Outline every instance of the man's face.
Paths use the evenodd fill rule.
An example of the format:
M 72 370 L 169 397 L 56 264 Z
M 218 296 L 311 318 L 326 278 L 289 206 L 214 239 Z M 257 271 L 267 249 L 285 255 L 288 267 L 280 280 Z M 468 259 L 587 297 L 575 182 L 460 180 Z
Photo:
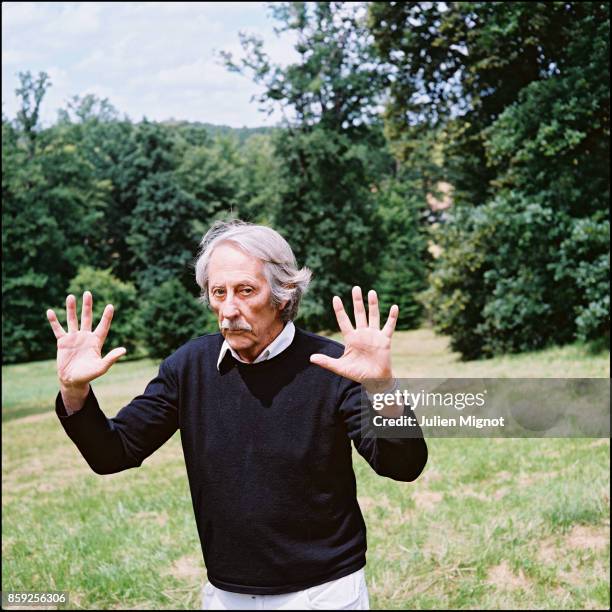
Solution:
M 271 290 L 264 273 L 264 265 L 262 261 L 245 253 L 230 243 L 223 243 L 214 249 L 209 262 L 209 282 L 208 289 L 210 305 L 217 316 L 221 333 L 233 349 L 246 361 L 253 361 L 283 328 L 279 310 L 271 304 Z

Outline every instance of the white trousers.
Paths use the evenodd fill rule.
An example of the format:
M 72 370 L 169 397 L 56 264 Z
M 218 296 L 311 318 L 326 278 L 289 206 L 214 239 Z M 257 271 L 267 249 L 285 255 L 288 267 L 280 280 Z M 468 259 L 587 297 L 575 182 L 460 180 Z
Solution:
M 258 595 L 242 594 L 225 591 L 214 586 L 208 581 L 204 586 L 202 592 L 202 609 L 207 610 L 369 610 L 369 603 L 367 587 L 365 580 L 364 568 L 347 576 L 303 590 L 285 594 L 275 595 Z

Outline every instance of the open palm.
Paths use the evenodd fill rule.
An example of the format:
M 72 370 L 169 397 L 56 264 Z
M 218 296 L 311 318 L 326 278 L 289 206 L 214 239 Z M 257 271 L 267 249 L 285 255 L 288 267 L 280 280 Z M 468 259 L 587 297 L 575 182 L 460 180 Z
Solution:
M 47 311 L 47 317 L 57 340 L 57 371 L 61 384 L 65 387 L 82 387 L 105 373 L 127 350 L 122 346 L 111 351 L 103 358 L 101 352 L 110 327 L 113 315 L 113 308 L 110 304 L 106 306 L 101 319 L 96 329 L 92 332 L 92 320 L 93 298 L 90 292 L 84 292 L 80 330 L 76 312 L 76 298 L 70 294 L 67 298 L 66 303 L 68 333 L 62 328 L 53 309 Z
M 391 341 L 400 309 L 395 305 L 391 307 L 389 317 L 381 330 L 377 293 L 371 289 L 368 294 L 368 308 L 369 322 L 367 317 L 360 287 L 354 287 L 352 293 L 355 321 L 354 329 L 338 295 L 333 297 L 333 306 L 345 346 L 345 352 L 339 359 L 320 354 L 312 354 L 311 362 L 357 382 L 372 386 L 378 381 L 383 384 L 393 379 L 391 364 Z

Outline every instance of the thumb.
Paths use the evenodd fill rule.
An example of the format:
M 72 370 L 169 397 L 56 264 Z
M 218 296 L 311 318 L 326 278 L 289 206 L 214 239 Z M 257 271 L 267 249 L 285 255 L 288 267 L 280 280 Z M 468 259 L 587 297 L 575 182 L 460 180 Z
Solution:
M 103 359 L 103 360 L 108 369 L 119 359 L 126 354 L 127 351 L 125 347 L 119 347 L 110 351 Z
M 335 373 L 340 373 L 337 368 L 337 364 L 339 360 L 322 354 L 312 354 L 310 357 L 310 362 L 329 370 Z

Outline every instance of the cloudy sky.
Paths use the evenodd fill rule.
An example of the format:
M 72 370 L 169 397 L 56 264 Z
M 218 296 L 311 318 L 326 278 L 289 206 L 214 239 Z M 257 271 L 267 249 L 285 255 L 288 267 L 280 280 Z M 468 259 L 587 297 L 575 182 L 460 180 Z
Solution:
M 56 121 L 57 111 L 74 95 L 92 93 L 109 100 L 121 112 L 137 122 L 144 116 L 151 120 L 180 119 L 229 125 L 234 127 L 272 125 L 280 118 L 278 114 L 266 117 L 249 98 L 260 90 L 248 78 L 226 71 L 215 52 L 221 50 L 234 52 L 234 58 L 242 56 L 238 35 L 240 31 L 262 36 L 266 50 L 274 61 L 284 65 L 296 59 L 291 35 L 285 33 L 278 37 L 273 30 L 275 22 L 263 2 L 2 2 L 2 101 L 4 115 L 14 118 L 18 105 L 14 92 L 19 82 L 17 75 L 20 71 L 48 72 L 52 85 L 45 97 L 41 114 L 44 125 Z

